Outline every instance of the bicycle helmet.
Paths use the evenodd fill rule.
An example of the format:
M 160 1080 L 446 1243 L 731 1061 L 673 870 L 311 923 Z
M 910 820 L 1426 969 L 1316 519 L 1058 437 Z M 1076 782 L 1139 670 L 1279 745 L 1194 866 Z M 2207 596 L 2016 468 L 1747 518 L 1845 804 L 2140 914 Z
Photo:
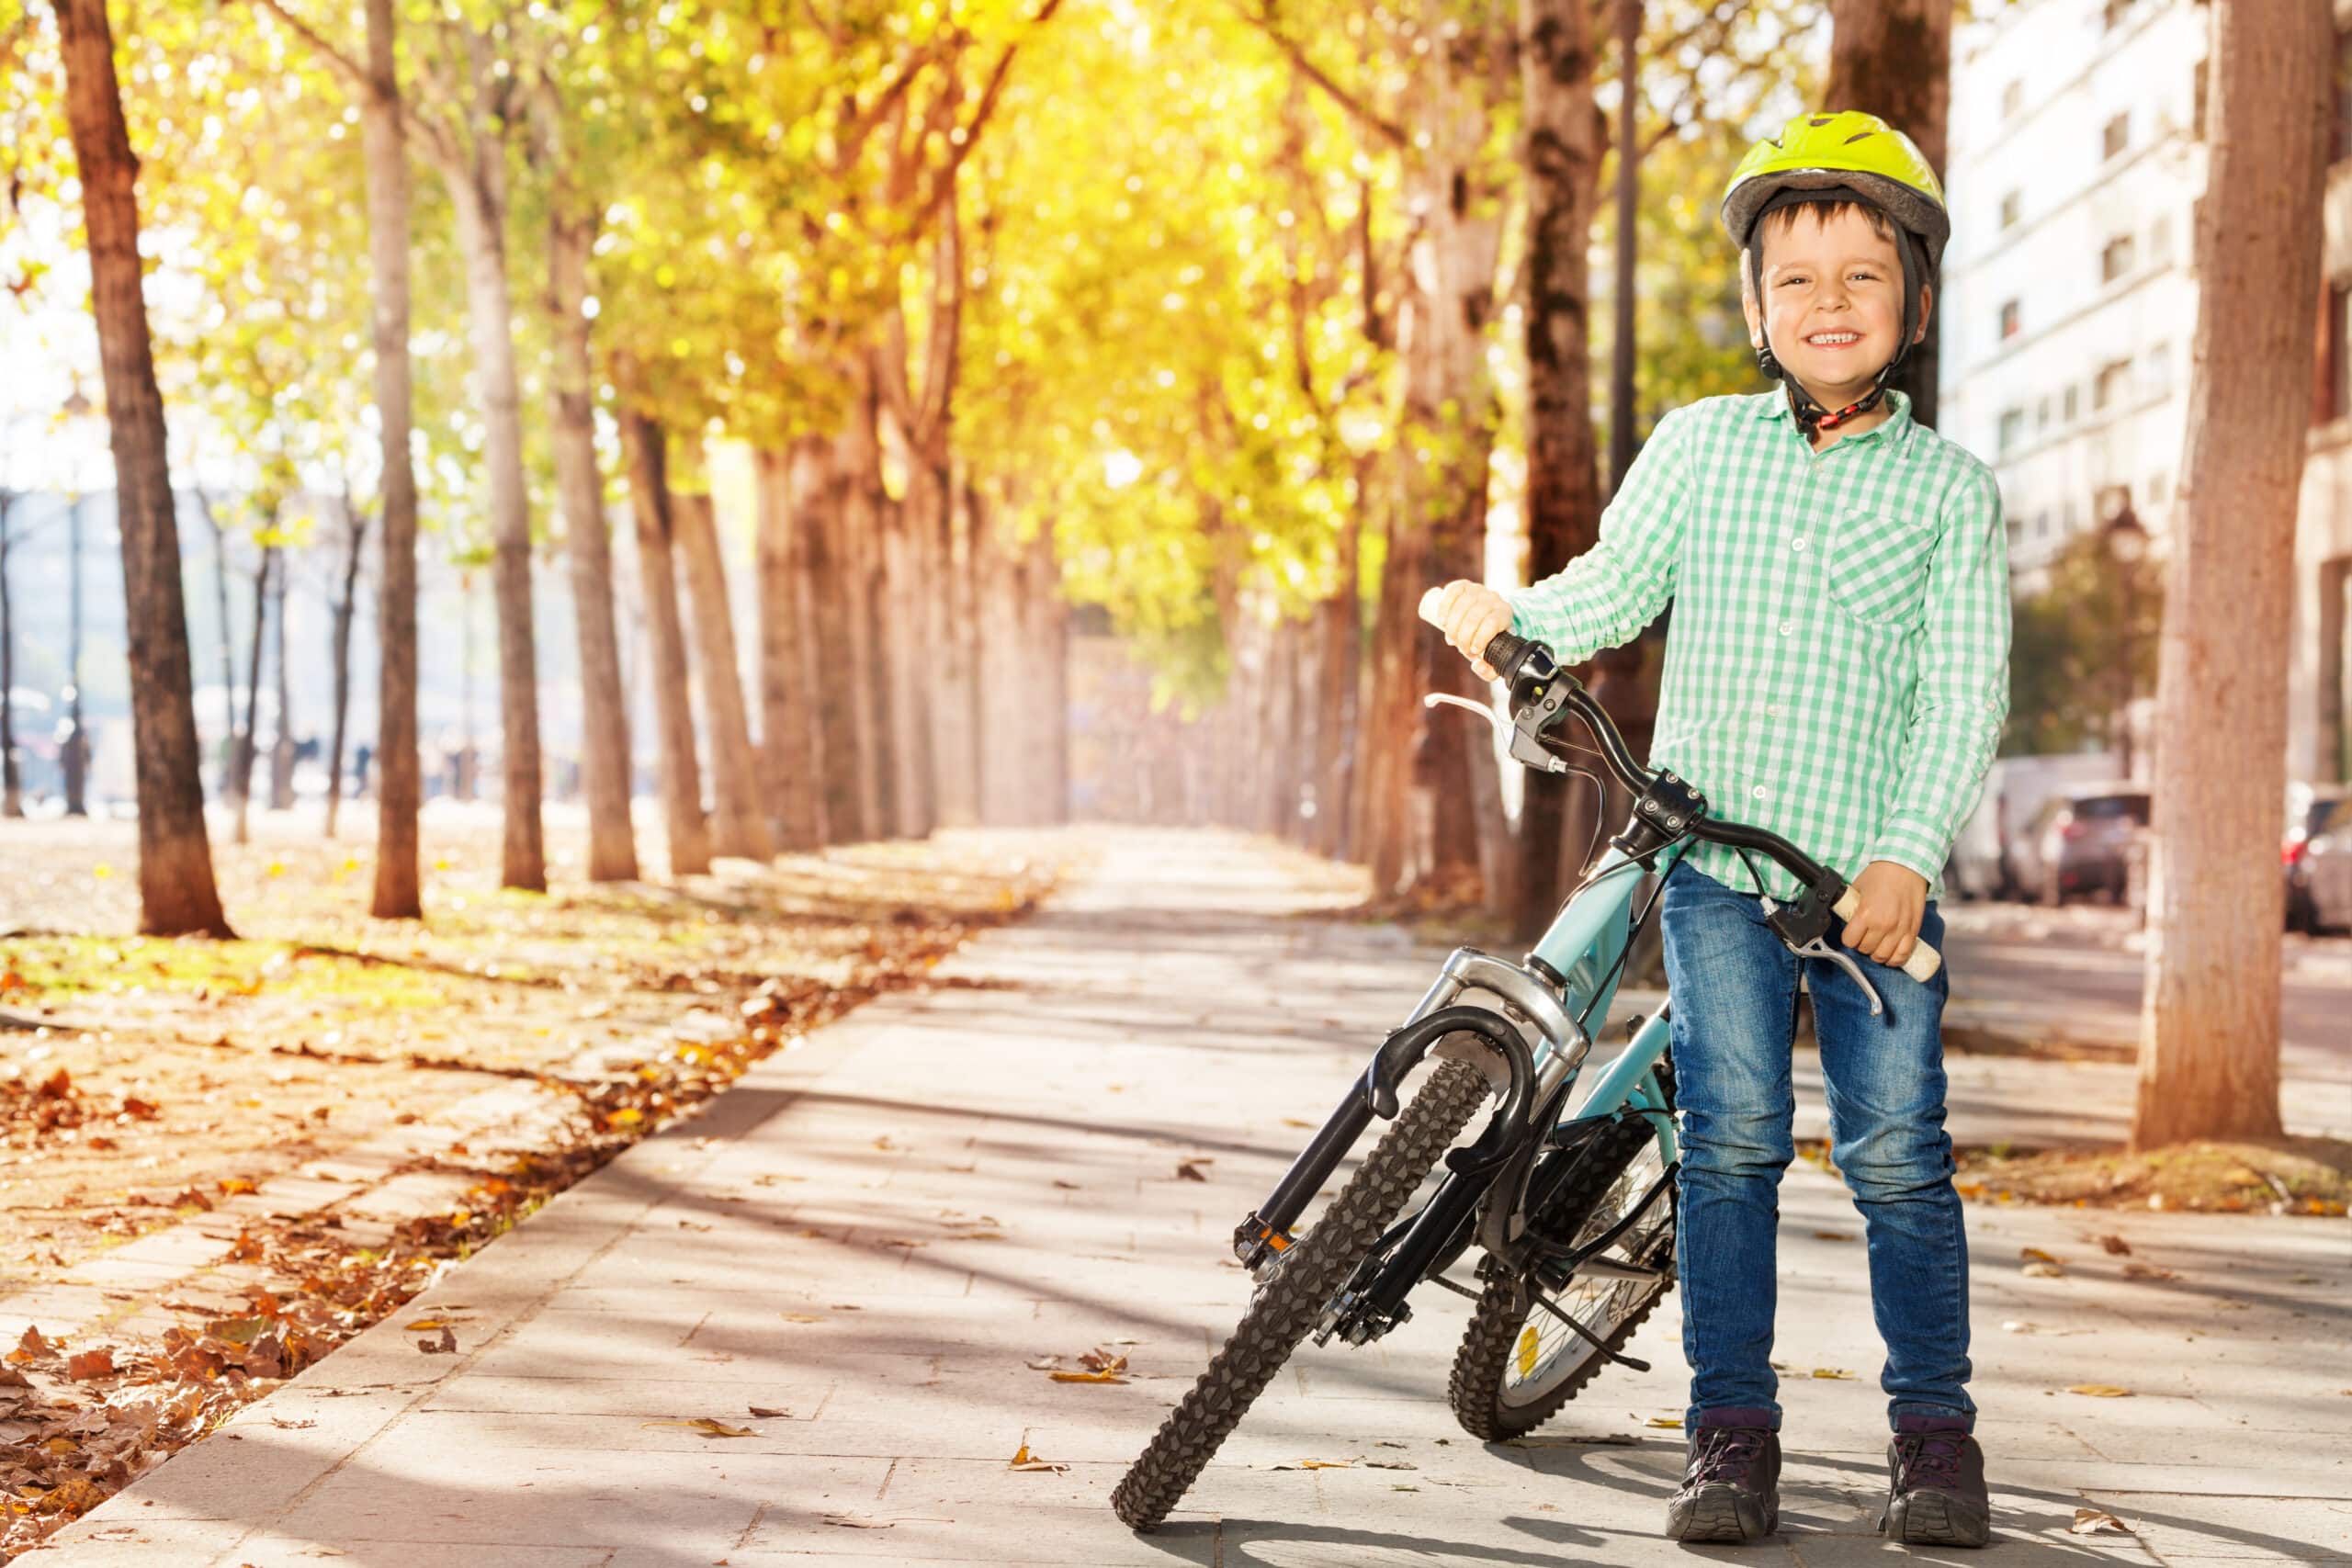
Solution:
M 1799 423 L 1807 433 L 1835 426 L 1880 404 L 1889 379 L 1906 356 L 1918 328 L 1921 288 L 1935 282 L 1951 228 L 1936 173 L 1908 137 L 1876 116 L 1854 111 L 1808 113 L 1788 121 L 1778 135 L 1758 142 L 1742 158 L 1726 188 L 1719 213 L 1726 233 L 1746 257 L 1751 288 L 1759 302 L 1763 296 L 1758 228 L 1766 214 L 1791 206 L 1844 200 L 1857 202 L 1884 214 L 1895 226 L 1905 286 L 1902 327 L 1895 353 L 1879 371 L 1866 397 L 1836 412 L 1823 409 L 1778 360 L 1768 344 L 1757 351 L 1759 370 L 1783 383 Z

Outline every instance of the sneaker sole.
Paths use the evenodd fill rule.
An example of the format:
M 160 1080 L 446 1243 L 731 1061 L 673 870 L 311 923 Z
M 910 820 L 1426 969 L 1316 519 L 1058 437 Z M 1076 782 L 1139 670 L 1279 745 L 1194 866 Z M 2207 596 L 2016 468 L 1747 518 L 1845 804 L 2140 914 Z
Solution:
M 1972 1548 L 1985 1546 L 1989 1539 L 1989 1520 L 1954 1504 L 1959 1500 L 1941 1491 L 1922 1488 L 1890 1506 L 1880 1521 L 1880 1531 L 1905 1544 Z
M 1748 1542 L 1763 1539 L 1777 1529 L 1777 1506 L 1768 1508 L 1763 1499 L 1727 1484 L 1710 1484 L 1687 1496 L 1679 1498 L 1669 1506 L 1668 1538 L 1686 1542 Z

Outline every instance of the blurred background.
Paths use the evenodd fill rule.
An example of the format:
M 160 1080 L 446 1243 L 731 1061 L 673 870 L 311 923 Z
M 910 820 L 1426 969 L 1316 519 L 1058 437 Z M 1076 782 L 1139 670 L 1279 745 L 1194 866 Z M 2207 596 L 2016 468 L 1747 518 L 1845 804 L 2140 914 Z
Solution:
M 1427 585 L 1470 574 L 1504 587 L 1547 576 L 1591 543 L 1605 500 L 1658 416 L 1698 397 L 1760 390 L 1715 204 L 1743 148 L 1808 106 L 1884 113 L 1944 171 L 1955 221 L 1931 348 L 1905 370 L 1917 412 L 1996 468 L 2006 508 L 2018 626 L 2008 731 L 1947 873 L 1952 901 L 2098 905 L 2126 944 L 2150 902 L 2159 784 L 2159 663 L 2199 412 L 2200 215 L 2220 139 L 2301 115 L 2325 192 L 2267 237 L 2295 315 L 2287 395 L 2233 412 L 2296 464 L 2296 500 L 2237 547 L 2291 586 L 2244 649 L 2260 750 L 2284 722 L 2286 792 L 2257 771 L 2264 830 L 2233 838 L 2275 970 L 2352 922 L 2346 569 L 2352 564 L 2352 113 L 2335 31 L 2324 115 L 2238 97 L 2231 133 L 2211 75 L 2222 6 L 2183 0 L 369 0 L 115 8 L 89 0 L 0 0 L 7 200 L 0 256 L 0 737 L 7 816 L 43 819 L 177 809 L 241 841 L 257 820 L 384 844 L 374 912 L 415 913 L 414 814 L 466 801 L 500 812 L 505 884 L 544 886 L 543 802 L 586 821 L 590 877 L 694 874 L 711 858 L 1068 819 L 1251 829 L 1368 869 L 1374 907 L 1463 909 L 1521 934 L 1542 925 L 1620 802 L 1498 764 L 1471 719 L 1419 702 L 1474 682 L 1410 615 Z M 1668 615 L 1585 672 L 1642 750 Z M 105 286 L 99 164 L 119 190 L 134 172 L 141 298 Z M 192 716 L 195 770 L 142 769 L 132 709 L 142 699 Z M 108 310 L 119 342 L 150 344 L 162 422 L 124 407 L 135 366 L 100 366 Z M 219 926 L 205 900 L 147 886 L 148 930 Z M 169 499 L 124 525 L 127 452 Z M 126 594 L 127 557 L 167 569 Z

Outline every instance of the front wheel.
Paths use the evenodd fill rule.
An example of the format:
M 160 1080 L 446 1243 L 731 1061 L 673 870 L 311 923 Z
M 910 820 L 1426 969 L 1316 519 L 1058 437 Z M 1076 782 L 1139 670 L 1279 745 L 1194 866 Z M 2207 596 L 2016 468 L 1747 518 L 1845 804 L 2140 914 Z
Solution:
M 1449 1400 L 1460 1424 L 1473 1436 L 1491 1442 L 1527 1434 L 1549 1420 L 1607 1364 L 1591 1342 L 1532 1299 L 1535 1288 L 1613 1352 L 1621 1348 L 1671 1286 L 1674 1237 L 1673 1193 L 1670 1187 L 1610 1251 L 1637 1263 L 1668 1266 L 1666 1274 L 1653 1280 L 1551 1278 L 1538 1266 L 1522 1290 L 1520 1277 L 1488 1258 L 1482 1269 L 1485 1285 L 1449 1379 Z M 1645 1118 L 1636 1115 L 1608 1128 L 1537 1215 L 1542 1229 L 1586 1244 L 1604 1234 L 1646 1195 L 1664 1169 L 1657 1137 Z
M 1329 1301 L 1344 1285 L 1489 1092 L 1486 1077 L 1464 1063 L 1442 1061 L 1311 1227 L 1280 1258 L 1226 1344 L 1113 1492 L 1113 1506 L 1120 1519 L 1136 1531 L 1150 1530 L 1166 1517 L 1283 1363 L 1314 1327 Z

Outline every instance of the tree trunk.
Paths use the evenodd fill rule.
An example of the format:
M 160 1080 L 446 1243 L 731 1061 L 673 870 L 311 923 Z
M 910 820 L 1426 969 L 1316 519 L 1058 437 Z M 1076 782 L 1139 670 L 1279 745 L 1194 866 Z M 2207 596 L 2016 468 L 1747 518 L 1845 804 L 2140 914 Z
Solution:
M 275 668 L 277 710 L 271 761 L 270 809 L 275 812 L 289 811 L 293 805 L 292 778 L 296 750 L 292 731 L 290 672 L 288 660 L 288 610 L 291 568 L 291 558 L 281 556 L 273 588 L 276 600 L 272 639 Z
M 324 834 L 329 840 L 336 837 L 347 735 L 350 654 L 356 611 L 356 592 L 368 528 L 365 514 L 354 507 L 346 491 L 340 503 L 345 527 L 346 549 L 340 589 L 334 611 L 332 635 L 334 700 L 331 746 L 328 758 Z
M 2218 0 L 2210 68 L 2210 173 L 2195 242 L 2200 293 L 2184 464 L 2174 527 L 2157 697 L 2149 950 L 2132 1146 L 2139 1150 L 2192 1138 L 2262 1138 L 2279 1134 L 2282 886 L 2274 859 L 2285 780 L 2286 690 L 2298 493 L 2305 446 L 2311 299 L 2317 297 L 2334 42 L 2327 8 L 2303 0 Z
M 92 287 L 117 482 L 138 803 L 142 933 L 231 935 L 218 896 L 206 829 L 175 520 L 162 403 L 156 384 L 143 296 L 135 186 L 137 165 L 125 128 L 104 0 L 56 0 L 69 124 L 82 187 Z
M 223 794 L 233 760 L 240 722 L 236 704 L 233 630 L 231 624 L 230 593 L 225 536 L 207 493 L 199 487 L 194 493 L 210 536 L 222 697 L 226 725 L 219 761 L 219 777 Z
M 270 585 L 278 562 L 277 546 L 264 546 L 254 573 L 252 630 L 249 643 L 244 710 L 245 721 L 236 737 L 228 795 L 233 807 L 234 841 L 242 845 L 250 841 L 249 811 L 254 771 L 257 758 L 257 705 Z
M 1909 135 L 1940 179 L 1945 173 L 1953 0 L 1831 0 L 1832 48 L 1824 107 L 1875 114 Z M 1938 415 L 1939 331 L 1932 316 L 1926 337 L 1914 347 L 1890 385 L 1909 396 L 1915 419 L 1932 428 Z
M 1636 267 L 1639 219 L 1639 171 L 1643 148 L 1639 124 L 1640 94 L 1621 89 L 1616 148 L 1613 319 L 1610 416 L 1610 493 L 1622 485 L 1636 453 Z M 1616 14 L 1620 84 L 1639 82 L 1639 48 L 1644 9 L 1643 0 L 1617 0 Z
M 505 144 L 486 135 L 475 141 L 468 164 L 445 170 L 465 267 L 469 333 L 483 424 L 483 461 L 489 482 L 488 510 L 493 547 L 492 579 L 498 629 L 502 731 L 503 824 L 501 886 L 542 892 L 546 885 L 541 798 L 542 776 L 533 625 L 530 524 L 525 476 L 519 386 L 514 346 L 514 307 L 507 268 Z
M 819 753 L 810 694 L 816 684 L 808 635 L 811 602 L 805 539 L 814 515 L 804 517 L 794 511 L 792 452 L 763 449 L 755 453 L 757 576 L 760 604 L 759 672 L 762 715 L 758 794 L 778 847 L 789 852 L 814 849 L 823 842 L 824 771 Z
M 1526 491 L 1530 581 L 1541 581 L 1591 547 L 1597 539 L 1600 510 L 1591 410 L 1589 250 L 1597 205 L 1603 125 L 1592 94 L 1594 48 L 1585 0 L 1521 0 L 1521 66 L 1527 120 L 1524 151 L 1529 202 L 1525 344 L 1529 362 L 1529 428 Z M 1512 922 L 1521 935 L 1533 935 L 1548 921 L 1561 898 L 1564 836 L 1581 844 L 1588 835 L 1566 823 L 1570 802 L 1588 807 L 1590 793 L 1580 781 L 1528 773 L 1520 820 L 1520 894 Z M 1621 136 L 1621 166 L 1630 170 L 1632 142 Z
M 650 655 L 648 661 L 656 719 L 671 874 L 706 874 L 710 868 L 710 844 L 702 806 L 685 649 L 673 570 L 672 498 L 667 485 L 664 435 L 657 423 L 640 412 L 624 410 L 619 423 L 639 554 L 639 581 Z
M 548 306 L 553 350 L 548 396 L 559 502 L 565 523 L 578 645 L 582 694 L 582 782 L 589 819 L 588 878 L 593 882 L 635 881 L 639 876 L 631 817 L 630 748 L 627 705 L 623 696 L 614 601 L 609 530 L 595 444 L 594 377 L 588 299 L 588 264 L 597 228 L 594 208 L 577 211 L 550 208 L 548 243 Z
M 379 589 L 379 710 L 374 764 L 379 825 L 370 910 L 379 919 L 419 918 L 422 913 L 418 820 L 423 794 L 418 742 L 416 575 L 417 498 L 411 453 L 413 422 L 410 348 L 410 193 L 396 58 L 394 0 L 366 0 L 367 83 L 361 104 L 369 234 L 375 389 L 381 456 L 380 491 L 384 529 Z
M 876 394 L 870 365 L 858 367 L 853 396 L 834 452 L 834 482 L 839 488 L 838 525 L 842 564 L 848 581 L 849 638 L 855 706 L 863 839 L 880 839 L 897 832 L 898 795 L 890 649 L 907 635 L 888 613 L 884 559 L 890 503 L 881 483 Z
M 16 498 L 12 492 L 0 491 L 0 818 L 19 818 L 23 817 L 20 779 L 14 725 L 13 697 L 14 671 L 14 629 L 8 575 L 9 514 Z
M 854 662 L 853 631 L 862 597 L 842 518 L 843 486 L 834 462 L 835 442 L 820 434 L 796 437 L 788 456 L 788 507 L 799 547 L 796 563 L 807 578 L 809 655 L 806 675 L 814 698 L 812 758 L 820 772 L 823 841 L 841 844 L 868 838 L 865 778 L 860 768 L 860 714 L 865 710 L 864 687 L 875 675 Z
M 938 824 L 938 752 L 933 712 L 933 688 L 951 674 L 953 660 L 935 611 L 945 565 L 939 559 L 938 533 L 945 502 L 945 474 L 920 457 L 911 462 L 907 497 L 886 507 L 884 565 L 888 615 L 881 622 L 890 682 L 897 836 L 914 839 L 926 838 Z
M 764 861 L 775 852 L 759 789 L 759 772 L 750 733 L 724 564 L 711 497 L 706 492 L 673 492 L 673 525 L 690 595 L 714 785 L 713 848 L 716 853 Z
M 1312 841 L 1319 853 L 1345 859 L 1351 848 L 1352 784 L 1362 750 L 1356 724 L 1362 670 L 1361 540 L 1368 499 L 1360 481 L 1358 495 L 1339 525 L 1336 592 L 1319 609 L 1318 709 L 1315 781 L 1317 810 Z M 1368 469 L 1360 466 L 1360 475 L 1368 478 Z

